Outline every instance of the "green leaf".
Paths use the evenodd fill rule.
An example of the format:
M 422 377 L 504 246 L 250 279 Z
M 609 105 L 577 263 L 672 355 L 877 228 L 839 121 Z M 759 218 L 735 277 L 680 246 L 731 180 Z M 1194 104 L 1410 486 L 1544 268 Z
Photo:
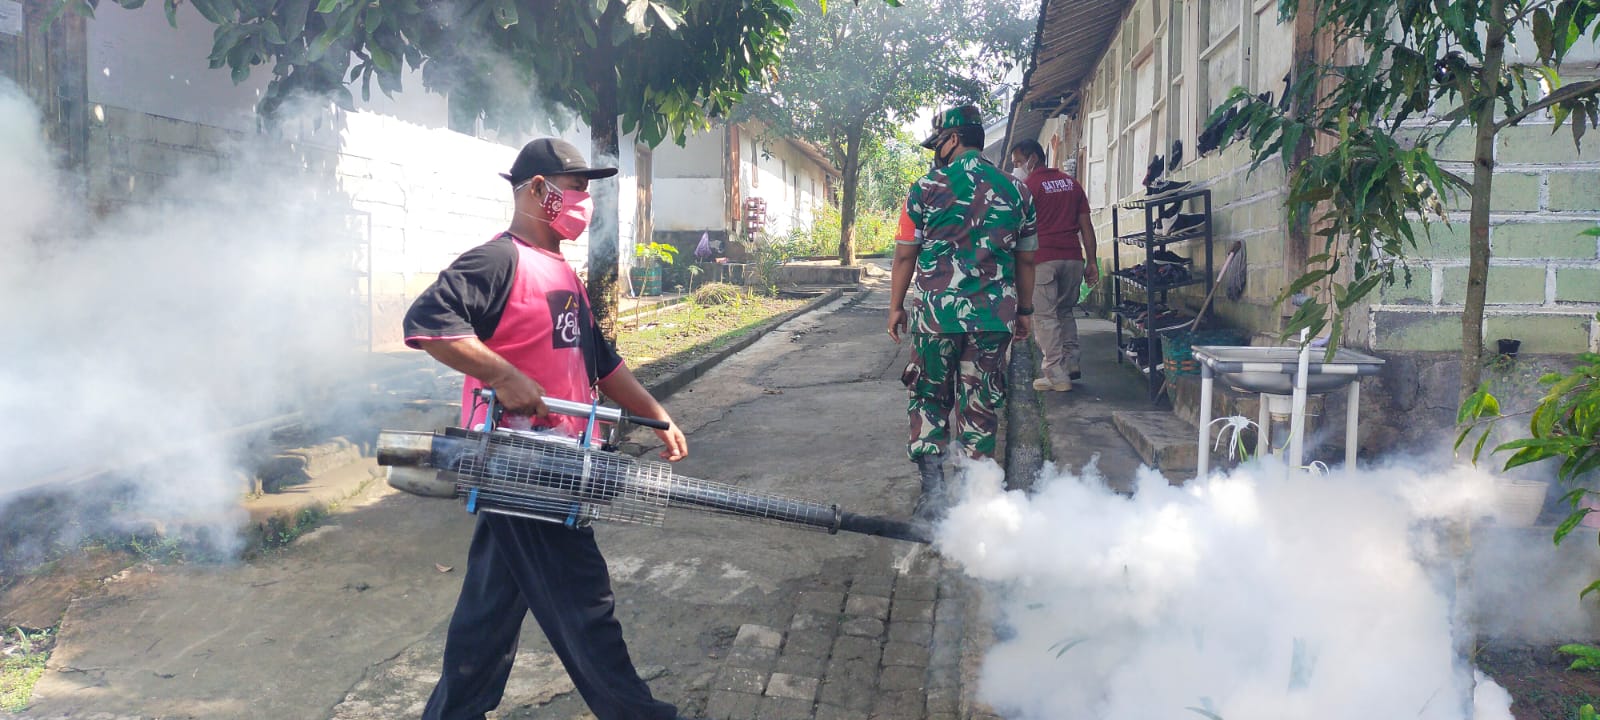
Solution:
M 1055 650 L 1055 659 L 1061 658 L 1068 651 L 1087 640 L 1087 638 L 1078 638 L 1068 641 L 1064 641 L 1058 642 L 1047 648 L 1047 651 Z
M 1580 599 L 1581 599 L 1591 592 L 1600 591 L 1600 580 L 1597 580 L 1585 587 L 1580 593 Z
M 368 48 L 373 63 L 377 69 L 385 73 L 392 74 L 397 74 L 399 69 L 396 57 L 378 45 L 368 43 Z
M 315 62 L 320 60 L 338 39 L 338 34 L 331 28 L 322 32 L 310 45 L 308 51 L 308 61 Z
M 221 25 L 228 24 L 228 20 L 217 7 L 213 0 L 189 0 L 190 4 L 207 20 L 215 25 Z
M 1471 459 L 1472 464 L 1476 465 L 1479 461 L 1483 449 L 1490 435 L 1489 431 L 1485 430 L 1480 437 L 1474 447 Z
M 623 18 L 636 34 L 644 35 L 648 33 L 648 27 L 646 23 L 646 14 L 650 6 L 650 0 L 627 0 L 628 4 Z
M 320 0 L 315 11 L 321 14 L 328 14 L 339 8 L 342 0 Z
M 285 38 L 298 40 L 304 32 L 310 8 L 311 0 L 286 0 L 283 12 L 283 34 Z
M 1588 508 L 1582 508 L 1569 514 L 1557 528 L 1553 535 L 1553 540 L 1554 544 L 1560 544 L 1564 538 L 1574 530 L 1593 509 Z
M 1556 650 L 1560 654 L 1573 656 L 1582 659 L 1589 659 L 1593 660 L 1600 659 L 1600 648 L 1592 645 L 1577 643 L 1570 643 L 1558 646 Z
M 163 10 L 170 27 L 177 28 L 177 4 L 175 0 L 166 0 L 163 4 Z
M 676 10 L 662 3 L 652 2 L 650 7 L 666 26 L 669 31 L 676 31 L 684 22 L 684 16 Z
M 269 19 L 265 19 L 259 22 L 263 38 L 269 43 L 276 45 L 281 45 L 285 43 L 285 38 L 282 32 L 276 23 Z
M 1554 52 L 1553 21 L 1549 12 L 1546 8 L 1537 8 L 1534 13 L 1532 23 L 1532 30 L 1540 59 L 1549 59 Z

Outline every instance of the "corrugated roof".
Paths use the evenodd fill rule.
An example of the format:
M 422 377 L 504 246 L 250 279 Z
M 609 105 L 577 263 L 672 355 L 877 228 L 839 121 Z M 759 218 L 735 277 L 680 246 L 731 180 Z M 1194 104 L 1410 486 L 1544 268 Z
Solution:
M 1094 69 L 1114 38 L 1131 0 L 1042 0 L 1033 55 L 1021 88 L 1014 96 L 1006 138 L 1006 147 L 1010 147 L 1014 140 L 1036 137 L 1055 109 L 1056 102 L 1071 92 L 1078 90 L 1087 76 Z M 1037 110 L 1028 109 L 1035 103 L 1050 103 L 1050 108 Z

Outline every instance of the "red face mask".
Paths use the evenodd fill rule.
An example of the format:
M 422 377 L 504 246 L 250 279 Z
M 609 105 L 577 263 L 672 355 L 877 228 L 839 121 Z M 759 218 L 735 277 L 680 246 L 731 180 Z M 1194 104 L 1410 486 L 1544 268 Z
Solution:
M 541 204 L 552 228 L 564 240 L 574 240 L 587 229 L 592 213 L 592 199 L 587 192 L 576 190 L 564 190 L 546 180 L 546 194 Z

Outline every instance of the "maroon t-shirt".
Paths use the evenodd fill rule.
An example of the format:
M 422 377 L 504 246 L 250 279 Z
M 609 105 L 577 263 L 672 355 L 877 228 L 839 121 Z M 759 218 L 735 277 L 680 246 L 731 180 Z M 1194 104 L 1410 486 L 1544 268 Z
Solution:
M 1080 240 L 1079 218 L 1088 208 L 1086 193 L 1078 182 L 1061 171 L 1042 166 L 1030 173 L 1024 182 L 1033 196 L 1038 219 L 1039 247 L 1035 254 L 1035 262 L 1058 260 L 1084 260 L 1084 255 Z

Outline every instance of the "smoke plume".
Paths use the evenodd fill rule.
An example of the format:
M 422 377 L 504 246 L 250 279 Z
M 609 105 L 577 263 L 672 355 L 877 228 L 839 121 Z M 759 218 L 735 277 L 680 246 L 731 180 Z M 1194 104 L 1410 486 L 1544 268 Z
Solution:
M 113 478 L 129 492 L 112 503 L 105 527 L 82 529 L 89 533 L 136 525 L 199 530 L 221 551 L 235 548 L 241 494 L 239 427 L 302 408 L 303 398 L 350 372 L 359 337 L 354 218 L 329 179 L 319 179 L 282 144 L 230 148 L 230 173 L 189 167 L 123 209 L 97 216 L 63 190 L 35 110 L 16 86 L 0 77 L 0 180 L 8 190 L 0 195 L 0 311 L 7 339 L 0 356 L 0 508 L 30 492 L 85 492 L 88 483 Z M 115 182 L 149 182 L 149 178 L 128 176 Z
M 1079 475 L 1050 468 L 1035 495 L 1003 491 L 998 468 L 988 463 L 968 467 L 968 496 L 941 527 L 937 547 L 971 575 L 994 585 L 1002 631 L 982 670 L 980 699 L 1017 720 L 1048 720 L 1068 717 L 1131 720 L 1189 717 L 1231 720 L 1325 720 L 1510 718 L 1506 693 L 1458 659 L 1454 629 L 1455 560 L 1443 520 L 1484 515 L 1494 491 L 1489 474 L 1469 467 L 1423 470 L 1398 466 L 1285 480 L 1282 465 L 1250 464 L 1230 474 L 1175 487 L 1153 470 L 1143 470 L 1133 498 L 1110 492 L 1092 464 Z

